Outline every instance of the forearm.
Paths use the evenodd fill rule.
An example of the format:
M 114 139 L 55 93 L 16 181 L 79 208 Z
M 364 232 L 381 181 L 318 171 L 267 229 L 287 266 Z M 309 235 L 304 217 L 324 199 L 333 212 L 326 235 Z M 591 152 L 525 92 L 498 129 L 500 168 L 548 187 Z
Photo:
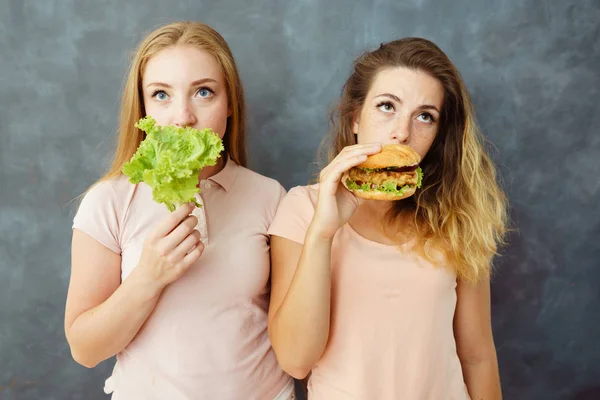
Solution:
M 485 360 L 474 361 L 470 362 L 466 361 L 462 361 L 462 368 L 465 381 L 470 396 L 472 400 L 501 400 L 502 398 L 498 365 L 495 355 Z
M 309 228 L 299 261 L 294 276 L 287 293 L 281 305 L 273 317 L 271 332 L 271 339 L 279 361 L 287 371 L 298 378 L 302 378 L 319 359 L 325 348 L 328 339 L 330 319 L 330 291 L 331 287 L 330 260 L 332 240 L 323 238 L 313 229 Z
M 133 339 L 155 307 L 161 292 L 161 288 L 146 281 L 141 277 L 136 268 L 131 274 L 106 301 L 80 315 L 67 330 L 67 337 L 74 359 L 81 364 L 90 368 L 115 355 L 126 347 Z

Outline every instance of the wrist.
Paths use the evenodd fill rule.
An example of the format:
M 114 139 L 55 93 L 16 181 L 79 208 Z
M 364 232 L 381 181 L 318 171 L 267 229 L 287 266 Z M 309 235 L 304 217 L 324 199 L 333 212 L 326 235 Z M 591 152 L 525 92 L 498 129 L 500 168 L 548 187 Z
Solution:
M 333 230 L 329 228 L 324 227 L 319 224 L 317 220 L 313 220 L 308 229 L 306 234 L 305 243 L 314 244 L 326 244 L 331 245 L 334 237 L 337 230 Z
M 126 280 L 130 282 L 133 290 L 140 295 L 143 300 L 152 300 L 159 297 L 166 285 L 143 272 L 143 269 L 138 265 L 134 269 Z

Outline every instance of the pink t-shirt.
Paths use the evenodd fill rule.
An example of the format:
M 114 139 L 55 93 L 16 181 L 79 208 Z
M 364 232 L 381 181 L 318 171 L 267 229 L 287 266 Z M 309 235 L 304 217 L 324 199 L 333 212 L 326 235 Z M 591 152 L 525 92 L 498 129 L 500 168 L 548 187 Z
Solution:
M 390 246 L 371 241 L 359 234 L 347 223 L 336 234 L 333 241 L 331 256 L 332 286 L 331 291 L 331 319 L 329 340 L 322 356 L 313 369 L 309 382 L 309 400 L 375 399 L 380 400 L 464 400 L 469 398 L 456 348 L 453 332 L 453 320 L 456 302 L 456 274 L 447 268 L 434 266 L 410 251 L 409 246 Z M 302 244 L 314 213 L 319 185 L 292 188 L 280 205 L 268 233 Z
M 192 212 L 199 220 L 197 227 L 206 246 L 198 262 L 190 267 L 186 274 L 165 289 L 154 310 L 134 340 L 118 355 L 113 374 L 106 381 L 105 390 L 119 400 L 142 399 L 178 400 L 183 399 L 271 399 L 294 382 L 279 367 L 267 335 L 267 313 L 269 301 L 270 249 L 267 231 L 285 191 L 280 183 L 239 166 L 229 158 L 224 169 L 213 177 L 201 181 L 201 194 L 197 197 L 204 205 Z M 153 201 L 150 187 L 145 184 L 132 185 L 125 176 L 98 184 L 86 194 L 74 219 L 74 226 L 122 257 L 121 274 L 123 281 L 137 265 L 146 235 L 170 213 L 166 207 Z

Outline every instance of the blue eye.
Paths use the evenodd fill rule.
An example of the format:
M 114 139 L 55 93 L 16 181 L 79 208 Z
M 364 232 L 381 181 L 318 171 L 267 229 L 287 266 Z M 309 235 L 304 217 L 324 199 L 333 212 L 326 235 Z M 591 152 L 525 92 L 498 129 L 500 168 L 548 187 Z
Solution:
M 161 90 L 158 90 L 154 92 L 151 97 L 158 99 L 159 101 L 163 101 L 167 99 L 168 97 L 168 96 L 165 91 Z
M 207 98 L 214 94 L 214 91 L 207 87 L 202 87 L 197 91 L 197 95 L 202 98 Z

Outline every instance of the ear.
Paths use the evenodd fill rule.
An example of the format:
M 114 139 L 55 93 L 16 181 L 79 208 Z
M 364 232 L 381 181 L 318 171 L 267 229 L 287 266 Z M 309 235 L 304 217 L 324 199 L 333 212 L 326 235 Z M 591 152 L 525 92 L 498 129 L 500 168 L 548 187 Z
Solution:
M 354 113 L 353 119 L 353 123 L 352 130 L 355 135 L 357 135 L 359 130 L 359 126 L 360 120 L 358 113 Z
M 232 113 L 232 108 L 228 105 L 227 117 L 231 117 Z

